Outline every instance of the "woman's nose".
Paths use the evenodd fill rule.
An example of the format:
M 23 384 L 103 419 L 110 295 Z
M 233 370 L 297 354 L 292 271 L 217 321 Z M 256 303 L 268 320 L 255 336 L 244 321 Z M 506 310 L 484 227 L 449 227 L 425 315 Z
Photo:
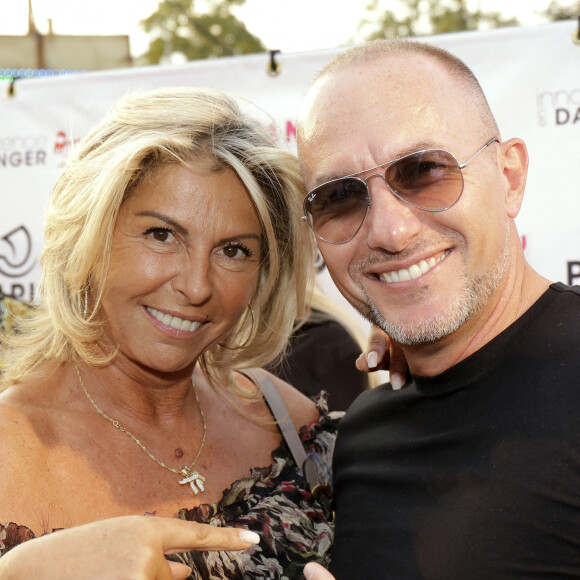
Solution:
M 184 295 L 191 304 L 201 304 L 207 301 L 212 295 L 211 272 L 211 263 L 209 257 L 198 254 L 192 255 L 188 253 L 184 258 L 179 265 L 179 269 L 174 278 L 172 285 L 173 289 Z

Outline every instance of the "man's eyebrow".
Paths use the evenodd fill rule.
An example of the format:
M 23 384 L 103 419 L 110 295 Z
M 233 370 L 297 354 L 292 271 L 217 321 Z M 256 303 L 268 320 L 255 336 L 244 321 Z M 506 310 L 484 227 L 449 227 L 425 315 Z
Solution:
M 188 230 L 183 226 L 169 217 L 163 214 L 153 211 L 142 211 L 135 214 L 138 216 L 152 217 L 161 221 L 172 227 L 176 232 L 184 236 L 188 235 Z

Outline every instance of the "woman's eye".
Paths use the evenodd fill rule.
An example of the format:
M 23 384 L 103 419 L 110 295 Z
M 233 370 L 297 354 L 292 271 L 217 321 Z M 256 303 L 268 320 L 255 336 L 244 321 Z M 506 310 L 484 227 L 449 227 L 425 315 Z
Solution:
M 222 248 L 223 254 L 228 258 L 233 259 L 252 256 L 251 250 L 242 244 L 229 244 Z
M 161 242 L 165 242 L 172 241 L 174 237 L 173 233 L 170 229 L 164 228 L 149 228 L 145 233 L 145 235 L 149 236 L 156 241 Z

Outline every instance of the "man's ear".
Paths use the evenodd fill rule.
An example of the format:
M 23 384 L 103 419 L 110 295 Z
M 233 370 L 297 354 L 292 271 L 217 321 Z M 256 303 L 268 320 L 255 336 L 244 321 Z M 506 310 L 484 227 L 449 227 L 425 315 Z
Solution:
M 513 138 L 509 140 L 501 143 L 503 170 L 506 188 L 505 195 L 505 203 L 507 215 L 512 219 L 516 217 L 520 210 L 523 198 L 527 176 L 528 166 L 528 155 L 525 143 L 520 138 Z

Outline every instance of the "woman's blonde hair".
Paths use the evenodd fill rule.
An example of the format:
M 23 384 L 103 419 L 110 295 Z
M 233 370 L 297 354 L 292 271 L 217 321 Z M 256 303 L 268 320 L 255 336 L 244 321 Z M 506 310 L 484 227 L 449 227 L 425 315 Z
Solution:
M 271 127 L 243 110 L 251 105 L 218 90 L 183 87 L 156 90 L 125 96 L 86 137 L 65 167 L 52 192 L 46 215 L 40 298 L 34 317 L 20 322 L 18 334 L 3 337 L 4 384 L 14 383 L 38 369 L 76 356 L 90 365 L 103 365 L 115 355 L 104 354 L 98 345 L 103 329 L 96 316 L 104 291 L 103 287 L 95 288 L 94 280 L 106 280 L 113 232 L 121 204 L 145 176 L 165 164 L 194 162 L 201 159 L 215 161 L 216 170 L 231 168 L 239 177 L 256 207 L 263 230 L 263 248 L 258 287 L 250 303 L 251 309 L 223 339 L 203 354 L 200 362 L 209 376 L 223 384 L 230 384 L 232 370 L 264 365 L 283 351 L 296 319 L 302 315 L 313 272 L 314 245 L 307 228 L 301 227 L 300 218 L 304 189 L 296 156 L 277 145 Z M 85 307 L 88 294 L 88 312 Z

